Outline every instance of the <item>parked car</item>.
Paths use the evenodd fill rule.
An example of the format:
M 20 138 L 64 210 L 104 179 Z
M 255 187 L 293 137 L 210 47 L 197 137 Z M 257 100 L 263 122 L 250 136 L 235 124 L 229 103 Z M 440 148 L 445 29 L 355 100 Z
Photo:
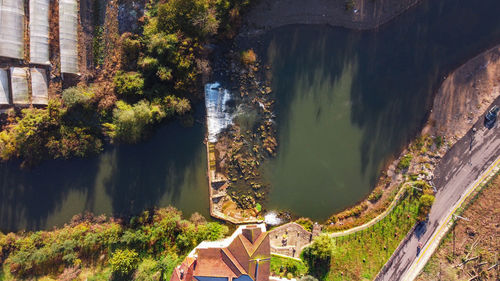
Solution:
M 489 129 L 493 128 L 497 119 L 498 112 L 500 111 L 500 108 L 496 105 L 492 107 L 485 116 L 484 125 Z

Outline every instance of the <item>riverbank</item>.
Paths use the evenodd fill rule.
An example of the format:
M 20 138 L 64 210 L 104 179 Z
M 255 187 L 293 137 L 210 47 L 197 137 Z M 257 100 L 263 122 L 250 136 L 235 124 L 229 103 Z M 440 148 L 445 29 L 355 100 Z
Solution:
M 404 182 L 409 179 L 423 179 L 432 184 L 435 169 L 440 160 L 454 144 L 466 134 L 490 106 L 493 101 L 500 96 L 500 46 L 496 46 L 471 59 L 459 68 L 448 75 L 435 95 L 433 106 L 428 121 L 422 130 L 420 136 L 414 141 L 401 153 L 399 158 L 391 163 L 382 175 L 370 196 L 359 204 L 340 213 L 333 215 L 328 222 L 327 231 L 339 231 L 361 226 L 379 216 L 383 216 L 384 212 L 394 199 L 397 191 Z M 369 199 L 380 198 L 375 203 Z M 401 164 L 406 158 L 410 162 Z
M 376 28 L 381 25 L 400 15 L 412 7 L 420 3 L 422 0 L 390 0 L 386 1 L 374 0 L 353 0 L 341 1 L 319 0 L 308 1 L 292 0 L 263 0 L 254 6 L 249 12 L 245 19 L 241 34 L 252 35 L 278 27 L 293 24 L 327 24 L 333 26 L 340 26 L 351 29 L 363 30 Z

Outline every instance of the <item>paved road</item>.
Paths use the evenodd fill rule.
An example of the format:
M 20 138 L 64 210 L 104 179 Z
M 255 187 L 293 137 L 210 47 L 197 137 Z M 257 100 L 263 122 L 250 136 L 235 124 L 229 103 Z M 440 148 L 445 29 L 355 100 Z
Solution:
M 482 116 L 474 126 L 478 131 L 474 134 L 471 129 L 461 140 L 459 140 L 443 158 L 436 169 L 434 183 L 438 190 L 435 201 L 430 213 L 428 222 L 418 225 L 405 244 L 398 248 L 398 251 L 393 254 L 393 258 L 390 263 L 380 273 L 375 280 L 379 281 L 386 280 L 402 280 L 403 276 L 417 258 L 417 249 L 419 242 L 425 245 L 454 205 L 458 202 L 467 189 L 500 155 L 500 127 L 498 122 L 494 128 L 490 130 L 486 129 L 483 125 L 484 116 Z M 500 105 L 500 97 L 495 100 L 494 104 Z M 471 150 L 471 144 L 472 134 L 474 136 Z

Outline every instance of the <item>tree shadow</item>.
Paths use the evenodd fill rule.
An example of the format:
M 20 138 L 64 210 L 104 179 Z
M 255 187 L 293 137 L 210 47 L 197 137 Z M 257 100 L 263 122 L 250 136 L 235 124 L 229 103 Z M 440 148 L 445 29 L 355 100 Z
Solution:
M 353 204 L 367 194 L 374 186 L 382 168 L 387 161 L 399 155 L 401 151 L 420 131 L 428 117 L 434 96 L 446 75 L 476 55 L 500 43 L 500 24 L 496 12 L 500 6 L 498 1 L 491 0 L 478 3 L 462 0 L 447 0 L 442 1 L 426 1 L 408 12 L 376 30 L 368 31 L 353 31 L 321 25 L 291 25 L 275 29 L 257 38 L 241 40 L 240 47 L 259 49 L 264 61 L 272 64 L 273 86 L 277 101 L 276 105 L 279 141 L 278 159 L 282 155 L 300 153 L 288 144 L 297 138 L 293 125 L 300 122 L 300 118 L 312 118 L 304 115 L 296 117 L 297 103 L 313 100 L 315 105 L 304 114 L 314 115 L 318 125 L 326 118 L 332 123 L 331 130 L 341 129 L 344 125 L 360 129 L 362 137 L 359 146 L 351 149 L 352 155 L 345 154 L 341 149 L 336 150 L 338 161 L 359 161 L 359 172 L 356 176 L 364 179 L 363 183 L 343 179 L 338 184 L 335 179 L 343 176 L 342 167 L 327 167 L 324 172 L 331 174 L 333 189 L 339 189 L 330 195 L 331 199 L 321 212 L 324 219 L 333 209 L 341 209 Z M 307 190 L 300 184 L 292 185 L 301 181 L 288 180 L 287 193 L 304 199 L 313 195 L 311 186 L 320 185 L 326 189 L 325 183 L 316 176 L 307 182 Z M 329 155 L 336 143 L 311 146 L 306 142 L 300 149 L 315 155 Z M 332 111 L 336 102 L 344 100 L 337 98 L 343 92 L 348 92 L 350 108 L 341 112 Z M 334 125 L 337 116 L 347 112 L 351 115 L 346 124 Z M 303 173 L 289 170 L 281 172 L 290 178 L 308 177 Z M 355 193 L 350 198 L 343 197 L 345 192 Z M 329 131 L 320 137 L 328 138 Z M 264 42 L 262 48 L 255 42 Z M 315 208 L 320 208 L 320 204 L 314 203 Z M 311 133 L 308 128 L 303 133 Z
M 208 210 L 206 167 L 206 154 L 203 143 L 204 134 L 203 107 L 199 104 L 194 128 L 184 127 L 178 122 L 171 122 L 158 129 L 150 139 L 139 144 L 112 146 L 107 147 L 104 152 L 96 156 L 84 159 L 61 160 L 45 161 L 35 168 L 28 170 L 19 168 L 19 162 L 15 161 L 0 164 L 0 231 L 15 231 L 23 229 L 33 230 L 44 229 L 69 222 L 73 215 L 89 211 L 98 214 L 125 216 L 137 214 L 148 208 L 172 205 L 188 213 L 199 212 L 207 216 Z

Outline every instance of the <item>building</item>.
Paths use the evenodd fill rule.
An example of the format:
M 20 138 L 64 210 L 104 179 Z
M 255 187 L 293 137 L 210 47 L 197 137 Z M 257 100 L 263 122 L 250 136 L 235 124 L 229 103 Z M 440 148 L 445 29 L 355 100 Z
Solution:
M 270 243 L 269 236 L 266 230 L 265 224 L 239 226 L 232 236 L 221 241 L 207 242 L 203 242 L 193 250 L 179 266 L 174 271 L 170 281 L 268 281 L 270 273 Z

